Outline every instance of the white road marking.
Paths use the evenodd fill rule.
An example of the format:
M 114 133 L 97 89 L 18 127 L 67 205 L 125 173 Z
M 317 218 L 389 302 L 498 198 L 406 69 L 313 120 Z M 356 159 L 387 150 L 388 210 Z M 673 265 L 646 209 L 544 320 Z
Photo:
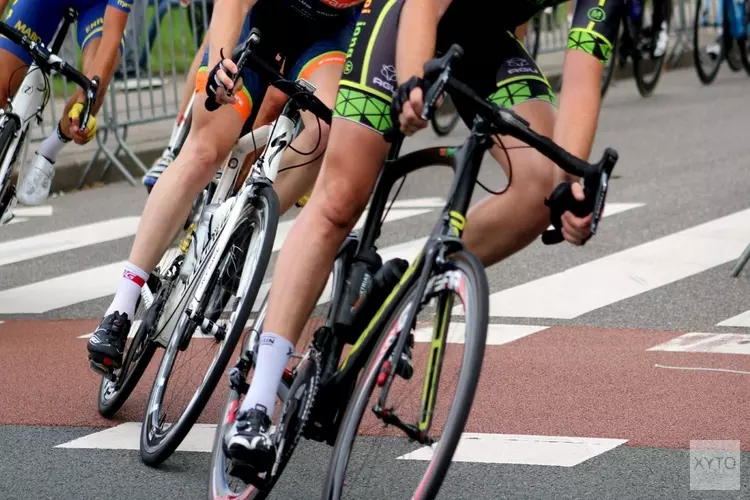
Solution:
M 463 433 L 453 458 L 454 462 L 509 464 L 572 467 L 611 450 L 627 442 L 625 439 L 549 436 L 517 435 L 473 433 Z M 432 455 L 432 447 L 424 447 L 397 458 L 405 460 L 429 460 Z
M 571 319 L 603 307 L 691 276 L 736 259 L 750 239 L 750 210 L 745 210 L 597 259 L 552 275 L 492 294 L 490 298 L 490 316 Z
M 13 209 L 13 213 L 17 216 L 28 217 L 47 217 L 53 215 L 53 207 L 49 205 L 35 206 L 28 207 L 16 205 Z
M 650 348 L 646 351 L 683 352 L 737 354 L 750 355 L 750 334 L 712 333 L 706 333 L 691 332 L 682 335 L 666 342 Z
M 96 299 L 110 295 L 116 290 L 125 262 L 122 261 L 50 279 L 15 288 L 0 291 L 0 314 L 11 314 L 42 313 L 86 301 Z
M 717 324 L 717 326 L 744 327 L 750 327 L 750 309 L 740 314 L 727 319 Z
M 105 449 L 140 450 L 140 442 L 141 422 L 127 422 L 117 426 L 83 436 L 68 442 L 57 445 L 55 448 L 86 449 Z M 186 437 L 176 451 L 201 452 L 211 452 L 216 428 L 216 424 L 195 424 L 188 433 Z
M 726 373 L 741 374 L 746 375 L 750 375 L 750 372 L 746 371 L 727 369 L 718 368 L 702 367 L 692 367 L 674 366 L 655 364 L 654 366 L 658 368 L 670 369 L 690 371 L 708 371 Z
M 522 325 L 489 324 L 487 334 L 486 345 L 503 345 L 549 328 L 546 326 Z M 447 338 L 448 343 L 465 344 L 465 324 L 451 322 L 449 326 L 449 330 Z M 427 343 L 432 341 L 433 326 L 416 329 L 414 337 L 416 342 L 420 342 Z
M 6 265 L 74 249 L 132 236 L 137 230 L 139 217 L 124 217 L 75 227 L 25 238 L 8 241 L 0 244 L 0 266 Z

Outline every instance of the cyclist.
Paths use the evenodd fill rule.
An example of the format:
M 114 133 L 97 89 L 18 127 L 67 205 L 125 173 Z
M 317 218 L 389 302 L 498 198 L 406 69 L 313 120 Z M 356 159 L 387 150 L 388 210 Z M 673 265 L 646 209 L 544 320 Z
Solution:
M 89 122 L 85 129 L 79 129 L 79 117 L 85 101 L 84 91 L 80 87 L 67 102 L 62 116 L 54 132 L 40 144 L 35 154 L 22 169 L 17 190 L 18 201 L 27 205 L 37 205 L 43 203 L 48 196 L 58 154 L 71 140 L 82 145 L 92 140 L 96 132 L 96 121 L 94 116 L 102 105 L 106 89 L 120 60 L 124 46 L 123 34 L 133 0 L 11 0 L 5 22 L 25 34 L 33 40 L 50 43 L 68 8 L 73 7 L 78 11 L 77 34 L 78 43 L 82 51 L 83 73 L 90 78 L 98 75 L 101 80 L 100 91 Z M 31 63 L 31 55 L 5 37 L 0 37 L 0 103 L 5 103 L 17 90 L 25 75 L 23 69 Z M 0 0 L 0 13 L 7 7 L 8 0 Z
M 347 48 L 359 10 L 359 0 L 223 0 L 215 6 L 209 32 L 209 46 L 197 78 L 197 94 L 194 101 L 191 128 L 182 150 L 161 176 L 148 197 L 130 256 L 113 301 L 88 344 L 89 357 L 95 370 L 106 371 L 120 366 L 125 342 L 141 287 L 167 248 L 190 211 L 193 200 L 214 176 L 220 161 L 226 158 L 246 123 L 252 123 L 269 82 L 261 82 L 258 75 L 246 68 L 237 86 L 233 86 L 227 72 L 236 73 L 237 67 L 228 59 L 221 62 L 221 54 L 230 55 L 239 39 L 246 39 L 253 27 L 260 29 L 261 39 L 254 51 L 269 63 L 280 65 L 276 55 L 283 56 L 284 72 L 291 78 L 303 77 L 317 88 L 316 95 L 329 106 L 333 107 Z M 307 156 L 319 157 L 327 141 L 327 127 L 306 111 L 303 115 L 305 127 L 282 158 L 282 168 L 308 162 Z M 317 159 L 311 168 L 296 168 L 280 173 L 274 186 L 279 196 L 280 210 L 282 214 L 313 185 L 321 159 Z M 216 92 L 218 102 L 229 104 L 210 114 L 205 108 L 207 85 Z M 206 242 L 197 241 L 194 235 L 193 244 L 202 249 Z
M 485 0 L 376 0 L 366 4 L 357 23 L 358 35 L 348 55 L 335 108 L 336 115 L 322 169 L 311 196 L 295 222 L 276 263 L 254 375 L 239 412 L 238 422 L 224 441 L 228 454 L 264 473 L 274 463 L 275 451 L 269 430 L 279 382 L 291 352 L 327 280 L 339 247 L 358 219 L 369 198 L 390 146 L 381 136 L 396 116 L 403 133 L 409 136 L 428 125 L 418 117 L 423 107 L 422 70 L 425 61 L 457 42 L 466 50 L 463 58 L 455 62 L 453 74 L 496 105 L 512 108 L 530 122 L 533 129 L 549 137 L 577 157 L 588 158 L 592 146 L 600 107 L 600 76 L 618 26 L 623 0 L 579 0 L 569 36 L 569 49 L 565 55 L 562 90 L 559 104 L 545 77 L 511 32 L 541 9 L 560 1 L 510 3 Z M 512 182 L 502 196 L 489 196 L 470 209 L 463 238 L 467 247 L 488 267 L 523 248 L 536 239 L 550 224 L 550 214 L 544 200 L 554 192 L 570 189 L 577 200 L 583 200 L 582 186 L 532 148 L 517 148 L 522 144 L 510 137 L 498 137 L 492 154 L 509 176 L 513 164 Z M 580 246 L 589 238 L 590 215 L 580 218 L 565 211 L 562 232 L 567 241 Z M 458 94 L 453 101 L 466 123 L 472 124 L 464 101 Z M 507 147 L 507 157 L 499 145 Z M 408 355 L 401 361 L 411 363 Z

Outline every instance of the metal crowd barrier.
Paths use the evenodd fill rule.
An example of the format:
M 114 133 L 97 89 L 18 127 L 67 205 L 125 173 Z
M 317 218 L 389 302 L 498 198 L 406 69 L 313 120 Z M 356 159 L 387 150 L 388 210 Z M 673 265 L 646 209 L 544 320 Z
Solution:
M 133 5 L 126 32 L 127 39 L 120 69 L 124 74 L 117 75 L 110 86 L 105 102 L 97 118 L 99 129 L 96 138 L 96 150 L 79 180 L 79 188 L 87 182 L 97 161 L 103 157 L 105 161 L 101 177 L 113 166 L 133 185 L 138 182 L 122 162 L 126 157 L 144 174 L 148 168 L 128 144 L 128 138 L 143 140 L 149 136 L 149 124 L 164 122 L 164 127 L 171 128 L 171 120 L 176 117 L 188 69 L 207 29 L 214 0 L 136 0 Z M 565 51 L 567 44 L 569 18 L 575 1 L 569 1 L 539 13 L 541 25 L 539 55 Z M 692 27 L 696 0 L 674 0 L 668 64 L 673 64 L 692 47 Z M 62 78 L 56 77 L 51 90 L 51 101 L 46 110 L 43 125 L 35 129 L 32 140 L 39 141 L 52 132 L 72 88 L 64 84 Z M 79 50 L 74 40 L 75 29 L 71 29 L 62 51 L 66 60 L 80 60 Z

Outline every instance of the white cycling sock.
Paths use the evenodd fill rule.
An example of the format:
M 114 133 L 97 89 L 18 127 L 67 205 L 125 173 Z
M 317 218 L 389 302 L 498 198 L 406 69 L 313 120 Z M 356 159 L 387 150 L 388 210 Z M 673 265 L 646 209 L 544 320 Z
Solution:
M 41 155 L 54 164 L 56 161 L 58 155 L 62 150 L 71 140 L 61 133 L 59 124 L 55 131 L 41 143 L 37 150 L 37 154 Z
M 294 351 L 294 345 L 286 339 L 276 334 L 267 332 L 261 335 L 260 339 L 256 364 L 248 392 L 241 405 L 241 411 L 246 411 L 260 405 L 264 407 L 269 417 L 273 418 L 277 391 L 282 375 L 290 357 Z
M 132 321 L 135 311 L 136 304 L 142 288 L 149 276 L 149 274 L 128 261 L 125 266 L 116 294 L 110 306 L 106 311 L 105 316 L 112 314 L 117 311 L 121 314 L 127 314 L 128 318 Z

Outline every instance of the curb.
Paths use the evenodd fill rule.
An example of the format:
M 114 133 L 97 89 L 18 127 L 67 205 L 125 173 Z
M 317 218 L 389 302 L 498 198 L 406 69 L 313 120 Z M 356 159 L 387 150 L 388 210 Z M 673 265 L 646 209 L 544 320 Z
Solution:
M 51 192 L 56 193 L 78 191 L 78 183 L 89 162 L 88 157 L 85 161 L 65 164 L 60 166 L 57 170 L 51 186 Z M 115 167 L 111 167 L 102 178 L 101 173 L 104 169 L 107 162 L 106 158 L 102 156 L 94 164 L 87 177 L 87 182 L 83 189 L 116 182 L 125 182 L 124 178 Z M 147 168 L 163 153 L 165 143 L 156 147 L 152 146 L 134 150 L 137 155 Z M 673 64 L 665 66 L 664 73 L 676 69 L 688 67 L 694 65 L 691 51 L 684 51 Z M 143 173 L 126 154 L 119 154 L 118 158 L 128 170 L 140 183 Z M 629 62 L 624 68 L 616 68 L 612 80 L 621 80 L 632 78 L 632 66 Z M 547 74 L 548 79 L 553 87 L 560 85 L 561 73 Z

